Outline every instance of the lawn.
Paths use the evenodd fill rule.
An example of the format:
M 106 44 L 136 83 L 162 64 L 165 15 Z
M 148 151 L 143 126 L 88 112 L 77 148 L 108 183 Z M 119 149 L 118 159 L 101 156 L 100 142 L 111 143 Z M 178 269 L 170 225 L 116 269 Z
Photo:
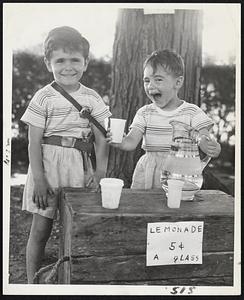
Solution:
M 26 259 L 25 258 L 26 246 L 29 233 L 31 225 L 32 218 L 32 214 L 21 210 L 23 189 L 25 187 L 22 185 L 18 185 L 14 186 L 11 186 L 10 203 L 10 223 L 9 256 L 9 283 L 19 284 L 23 284 L 27 283 L 26 270 L 25 263 Z M 48 265 L 56 261 L 58 256 L 58 231 L 57 220 L 54 224 L 52 233 L 47 245 L 46 250 L 45 256 L 42 262 L 42 266 Z

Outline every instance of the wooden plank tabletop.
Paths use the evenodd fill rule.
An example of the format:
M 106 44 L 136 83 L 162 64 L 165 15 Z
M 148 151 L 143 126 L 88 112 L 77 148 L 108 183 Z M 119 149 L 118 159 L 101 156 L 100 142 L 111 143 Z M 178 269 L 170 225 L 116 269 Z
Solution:
M 165 192 L 161 189 L 149 190 L 141 190 L 123 189 L 121 195 L 120 204 L 118 209 L 106 209 L 102 207 L 101 193 L 90 192 L 86 189 L 76 188 L 63 188 L 63 194 L 64 198 L 71 206 L 74 213 L 91 214 L 98 214 L 103 215 L 110 214 L 121 215 L 136 214 L 141 215 L 152 214 L 156 215 L 159 214 L 179 216 L 183 216 L 191 214 L 195 216 L 199 215 L 203 216 L 220 215 L 225 215 L 234 216 L 234 198 L 221 191 L 213 190 L 200 190 L 195 196 L 194 201 L 181 201 L 180 209 L 176 209 L 168 208 Z

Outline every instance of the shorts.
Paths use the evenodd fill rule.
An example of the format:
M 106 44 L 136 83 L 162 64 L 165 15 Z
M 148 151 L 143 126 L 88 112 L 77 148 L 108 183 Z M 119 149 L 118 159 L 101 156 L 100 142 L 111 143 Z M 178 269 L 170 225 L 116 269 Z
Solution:
M 32 199 L 34 189 L 34 185 L 32 171 L 30 165 L 29 167 L 25 186 L 23 196 L 22 210 L 26 210 L 30 212 L 39 214 L 45 217 L 53 219 L 55 218 L 58 205 L 58 192 L 61 187 L 85 187 L 86 181 L 93 173 L 91 162 L 89 158 L 87 160 L 87 172 L 84 172 L 84 165 L 83 158 L 80 151 L 76 149 L 45 144 L 42 147 L 43 160 L 44 174 L 48 182 L 52 188 L 56 190 L 55 196 L 48 196 L 48 202 L 49 206 L 44 210 L 36 206 Z
M 133 174 L 131 188 L 134 189 L 146 189 L 161 188 L 162 186 L 160 182 L 160 178 L 161 172 L 164 166 L 165 160 L 168 155 L 168 152 L 146 152 L 145 154 L 141 156 L 137 163 L 136 167 Z

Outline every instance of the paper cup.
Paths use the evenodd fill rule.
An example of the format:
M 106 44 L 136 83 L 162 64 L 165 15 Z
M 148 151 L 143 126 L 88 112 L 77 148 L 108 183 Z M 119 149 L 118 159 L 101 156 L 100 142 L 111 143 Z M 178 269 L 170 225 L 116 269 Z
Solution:
M 102 203 L 102 207 L 110 209 L 115 209 L 119 207 L 119 205 L 121 194 L 122 188 L 124 184 L 123 180 L 115 178 L 102 178 L 100 182 L 101 187 Z
M 117 143 L 121 143 L 123 138 L 124 130 L 126 121 L 127 120 L 123 119 L 110 118 L 110 128 L 112 135 L 112 142 Z
M 182 190 L 184 183 L 184 181 L 180 180 L 169 179 L 167 182 L 168 182 L 168 195 L 167 204 L 169 208 L 179 208 L 180 206 L 182 194 Z

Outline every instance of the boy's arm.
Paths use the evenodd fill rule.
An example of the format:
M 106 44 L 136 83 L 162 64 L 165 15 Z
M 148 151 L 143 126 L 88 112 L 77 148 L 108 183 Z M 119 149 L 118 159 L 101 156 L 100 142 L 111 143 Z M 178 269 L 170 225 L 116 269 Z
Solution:
M 211 138 L 210 134 L 207 128 L 202 128 L 204 129 L 199 130 L 199 134 L 200 138 L 199 146 L 202 151 L 210 157 L 216 158 L 217 157 L 218 157 L 221 151 L 221 147 L 220 145 L 215 139 Z
M 101 132 L 96 126 L 92 125 L 92 129 L 95 136 L 95 144 L 96 164 L 96 169 L 95 174 L 98 185 L 99 183 L 101 178 L 102 178 L 106 177 L 107 167 L 108 161 L 109 147 L 102 133 Z M 104 124 L 100 124 L 103 126 L 104 128 Z
M 127 135 L 123 138 L 122 143 L 113 143 L 112 140 L 112 135 L 109 129 L 108 132 L 106 140 L 110 145 L 125 151 L 130 151 L 135 150 L 137 146 L 141 140 L 143 136 L 143 134 L 140 130 L 136 128 L 132 128 Z
M 43 129 L 29 124 L 29 145 L 28 150 L 31 169 L 33 177 L 34 185 L 33 202 L 35 202 L 38 207 L 44 209 L 48 206 L 47 203 L 47 195 L 48 191 L 52 195 L 53 191 L 47 182 L 44 173 L 43 165 L 42 148 L 41 144 L 43 136 Z

